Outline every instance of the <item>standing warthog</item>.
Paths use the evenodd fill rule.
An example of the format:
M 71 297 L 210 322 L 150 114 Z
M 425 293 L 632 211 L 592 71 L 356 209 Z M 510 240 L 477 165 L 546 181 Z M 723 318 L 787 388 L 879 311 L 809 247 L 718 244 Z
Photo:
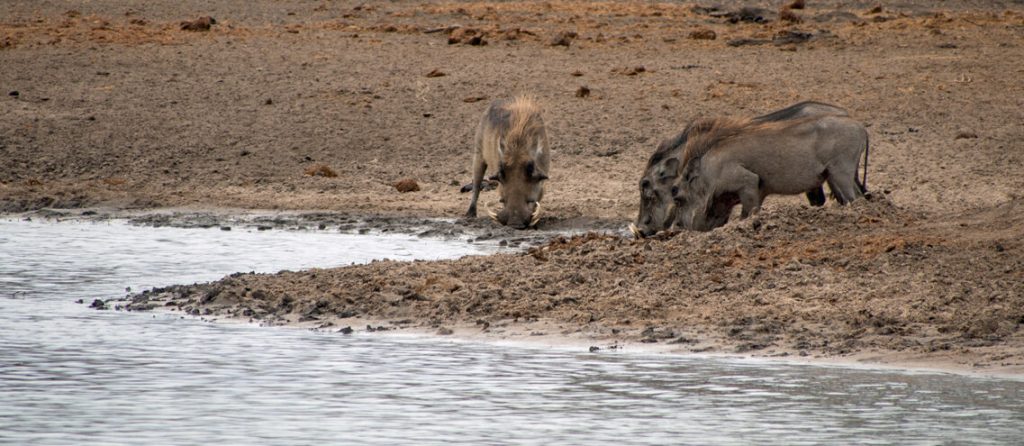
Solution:
M 536 225 L 540 218 L 540 201 L 543 195 L 543 183 L 548 177 L 550 158 L 546 131 L 539 106 L 530 98 L 521 96 L 511 100 L 495 100 L 482 117 L 476 131 L 476 144 L 473 160 L 472 198 L 466 216 L 472 218 L 477 216 L 477 203 L 482 181 L 487 170 L 491 169 L 499 183 L 498 190 L 503 209 L 496 213 L 488 209 L 489 216 L 501 224 L 523 229 Z
M 671 190 L 679 174 L 680 159 L 691 129 L 689 125 L 683 132 L 661 143 L 657 149 L 650 157 L 640 182 L 640 208 L 636 221 L 628 227 L 636 237 L 646 237 L 669 228 L 675 220 L 675 209 Z M 751 122 L 777 122 L 825 115 L 848 116 L 848 112 L 840 107 L 813 101 L 805 101 L 752 119 Z M 825 194 L 819 186 L 806 192 L 808 200 L 813 206 L 822 206 L 825 202 Z
M 682 229 L 707 231 L 725 224 L 733 207 L 742 203 L 741 219 L 757 213 L 765 197 L 771 194 L 798 194 L 817 188 L 827 181 L 834 197 L 843 205 L 864 196 L 866 185 L 856 178 L 861 155 L 868 151 L 868 135 L 863 125 L 847 117 L 835 116 L 821 116 L 788 121 L 762 123 L 724 119 L 705 120 L 691 125 L 691 132 L 682 156 L 682 168 L 673 189 L 677 211 L 676 225 Z

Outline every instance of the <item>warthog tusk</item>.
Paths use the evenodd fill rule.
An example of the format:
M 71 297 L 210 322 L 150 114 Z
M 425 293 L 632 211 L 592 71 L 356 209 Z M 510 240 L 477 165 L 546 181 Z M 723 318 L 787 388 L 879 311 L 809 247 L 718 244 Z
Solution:
M 634 223 L 630 223 L 628 227 L 630 231 L 634 236 L 636 239 L 642 238 L 640 232 Z
M 485 201 L 484 206 L 486 211 L 489 216 L 495 221 L 501 223 L 498 221 L 498 217 L 497 214 L 493 211 L 491 209 L 488 202 L 487 204 Z
M 535 226 L 539 221 L 541 213 L 541 206 L 538 201 L 536 204 L 535 210 L 531 219 L 531 222 L 529 226 Z

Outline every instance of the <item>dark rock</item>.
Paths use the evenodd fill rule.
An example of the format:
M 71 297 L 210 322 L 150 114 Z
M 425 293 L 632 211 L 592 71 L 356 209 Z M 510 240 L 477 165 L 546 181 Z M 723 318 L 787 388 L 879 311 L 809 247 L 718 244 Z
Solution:
M 765 39 L 755 39 L 741 38 L 739 39 L 734 39 L 727 41 L 727 45 L 733 47 L 760 45 L 766 44 L 772 42 Z
M 103 300 L 99 299 L 96 299 L 90 304 L 90 308 L 104 310 L 108 309 L 107 305 Z
M 352 326 L 346 326 L 346 327 L 340 329 L 338 332 L 339 333 L 347 335 L 351 334 L 354 330 L 350 327 Z
M 450 329 L 445 327 L 442 327 L 438 329 L 437 334 L 440 335 L 444 336 L 451 335 L 453 334 L 453 330 Z
M 688 38 L 698 40 L 717 40 L 717 34 L 714 30 L 708 29 L 698 29 L 700 30 L 695 30 L 689 33 Z
M 577 33 L 573 31 L 561 31 L 552 36 L 547 45 L 554 46 L 562 46 L 569 47 L 574 39 L 577 37 Z
M 772 42 L 776 45 L 793 44 L 802 43 L 812 39 L 814 35 L 810 33 L 796 30 L 781 30 L 773 37 Z
M 580 86 L 575 93 L 575 96 L 579 98 L 585 98 L 589 96 L 591 92 L 591 90 L 586 86 Z
M 589 348 L 589 352 L 593 353 L 594 352 L 600 351 L 600 348 L 596 346 L 590 346 Z
M 209 31 L 212 25 L 217 23 L 215 19 L 209 16 L 203 16 L 205 17 L 200 17 L 194 20 L 186 21 L 181 22 L 180 27 L 182 30 L 191 31 Z
M 727 21 L 734 24 L 740 22 L 749 23 L 765 23 L 769 21 L 770 11 L 762 8 L 750 7 L 743 7 L 736 11 L 726 14 Z

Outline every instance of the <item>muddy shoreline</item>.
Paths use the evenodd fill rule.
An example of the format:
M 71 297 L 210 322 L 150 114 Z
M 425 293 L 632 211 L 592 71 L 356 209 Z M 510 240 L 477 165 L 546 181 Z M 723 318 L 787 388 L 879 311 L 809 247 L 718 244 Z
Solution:
M 671 234 L 639 241 L 616 231 L 537 237 L 524 242 L 520 251 L 446 261 L 416 262 L 380 261 L 365 265 L 274 274 L 234 274 L 213 283 L 164 287 L 110 302 L 107 306 L 132 311 L 165 311 L 195 317 L 345 332 L 402 332 L 482 340 L 596 347 L 596 351 L 623 349 L 674 353 L 728 355 L 827 362 L 879 364 L 1007 375 L 1024 374 L 1024 292 L 1022 246 L 1016 229 L 1024 219 L 1024 203 L 1010 202 L 994 213 L 972 213 L 938 225 L 926 215 L 902 209 L 883 197 L 846 207 L 800 208 L 734 223 L 714 232 Z M 347 217 L 318 214 L 250 217 L 249 230 L 258 222 L 277 222 L 275 229 L 290 230 Z M 133 218 L 136 223 L 211 227 L 211 214 L 167 213 Z M 1003 227 L 984 240 L 958 235 L 963 228 Z M 438 229 L 418 232 L 425 221 L 412 219 L 399 232 L 437 237 Z M 927 273 L 927 280 L 894 282 L 910 269 Z M 227 213 L 212 226 L 247 220 Z M 473 229 L 459 229 L 456 237 L 473 237 Z

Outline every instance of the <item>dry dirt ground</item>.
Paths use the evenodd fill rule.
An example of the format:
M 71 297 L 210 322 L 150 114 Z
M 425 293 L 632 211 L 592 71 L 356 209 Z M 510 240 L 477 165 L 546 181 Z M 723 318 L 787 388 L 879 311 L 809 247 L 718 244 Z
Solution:
M 544 103 L 554 151 L 542 230 L 621 229 L 637 212 L 639 172 L 656 145 L 699 116 L 751 116 L 810 99 L 842 105 L 869 128 L 872 146 L 868 185 L 875 197 L 847 208 L 809 209 L 796 197 L 769 197 L 761 217 L 705 234 L 684 234 L 639 242 L 607 234 L 560 240 L 527 252 L 440 262 L 393 263 L 267 276 L 244 276 L 139 297 L 138 307 L 155 294 L 190 313 L 342 324 L 347 317 L 425 327 L 476 327 L 478 331 L 535 331 L 530 324 L 545 324 L 547 335 L 577 333 L 606 341 L 674 342 L 680 350 L 863 357 L 876 361 L 951 363 L 1024 373 L 1024 202 L 1020 170 L 1024 157 L 1024 5 L 1019 1 L 808 1 L 806 8 L 781 11 L 782 2 L 635 2 L 383 2 L 313 1 L 129 2 L 101 0 L 84 3 L 6 1 L 0 26 L 0 211 L 7 213 L 100 206 L 122 210 L 174 207 L 315 210 L 335 215 L 394 219 L 457 218 L 469 203 L 459 186 L 467 181 L 473 126 L 490 100 L 528 92 Z M 213 16 L 209 31 L 182 30 L 182 21 Z M 393 185 L 403 179 L 414 179 L 420 190 L 401 193 Z M 490 222 L 474 222 L 467 227 L 483 232 Z

